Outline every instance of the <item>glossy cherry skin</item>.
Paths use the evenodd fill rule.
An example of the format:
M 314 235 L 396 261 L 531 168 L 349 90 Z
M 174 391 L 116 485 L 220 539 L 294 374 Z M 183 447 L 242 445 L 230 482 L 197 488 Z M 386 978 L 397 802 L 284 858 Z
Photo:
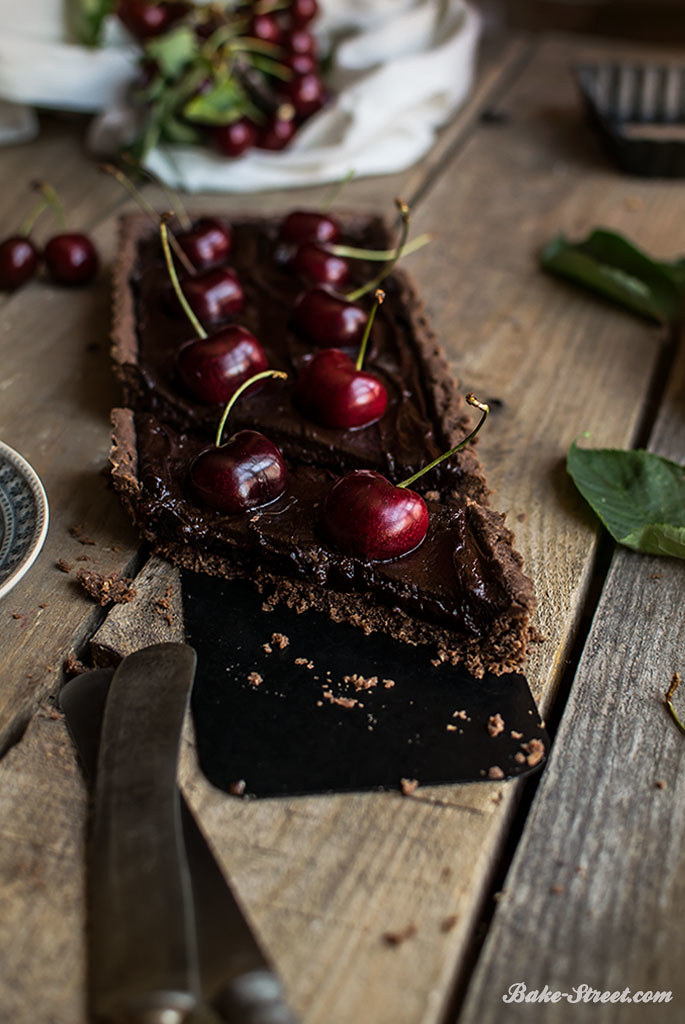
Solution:
M 55 236 L 45 245 L 44 258 L 48 271 L 55 282 L 71 286 L 85 285 L 92 281 L 96 275 L 99 267 L 99 258 L 93 242 L 85 235 L 78 233 L 65 233 Z
M 388 561 L 399 557 L 415 549 L 425 538 L 429 523 L 428 509 L 422 497 L 412 490 L 395 486 L 379 473 L 369 470 L 357 470 L 336 481 L 324 500 L 321 515 L 322 527 L 327 538 L 342 552 L 371 561 Z
M 264 41 L 278 45 L 280 44 L 283 38 L 283 32 L 277 18 L 272 14 L 267 13 L 263 14 L 258 14 L 253 17 L 250 28 L 250 35 Z
M 293 24 L 299 27 L 303 27 L 317 16 L 319 9 L 317 0 L 292 0 L 289 9 L 289 13 Z
M 232 233 L 230 227 L 214 218 L 207 217 L 199 219 L 190 229 L 178 233 L 176 237 L 179 244 L 195 268 L 202 270 L 217 266 L 225 262 L 230 252 L 232 244 Z
M 360 343 L 368 317 L 364 309 L 323 288 L 312 288 L 301 295 L 296 303 L 293 315 L 293 323 L 299 333 L 312 343 L 320 347 L 338 347 L 347 348 L 356 346 Z
M 306 280 L 314 284 L 328 284 L 334 286 L 343 286 L 349 279 L 349 269 L 347 261 L 326 251 L 314 243 L 306 243 L 298 248 L 293 260 L 293 265 L 297 273 Z
M 324 104 L 326 96 L 325 88 L 321 79 L 318 74 L 310 72 L 302 75 L 298 75 L 283 85 L 283 94 L 292 105 L 299 117 L 304 118 L 311 115 L 321 108 Z
M 185 14 L 188 8 L 185 3 L 151 3 L 140 0 L 120 0 L 116 12 L 119 19 L 136 38 L 143 40 L 162 34 L 177 20 Z
M 215 325 L 233 315 L 241 312 L 245 303 L 244 291 L 236 274 L 231 268 L 221 267 L 208 270 L 193 277 L 187 277 L 182 280 L 181 285 L 184 294 L 193 311 L 204 325 Z M 172 309 L 179 316 L 185 315 L 173 293 L 168 293 Z
M 257 338 L 247 329 L 238 325 L 230 325 L 202 339 L 198 337 L 179 348 L 176 359 L 177 372 L 185 388 L 196 398 L 208 404 L 220 403 L 224 405 L 242 383 L 255 374 L 267 369 L 268 361 L 263 348 Z
M 30 280 L 35 274 L 38 268 L 41 254 L 29 238 L 20 235 L 7 238 L 0 245 L 0 290 L 15 290 Z
M 230 157 L 237 157 L 256 145 L 258 134 L 257 129 L 253 122 L 246 118 L 241 118 L 229 124 L 216 127 L 212 133 L 212 140 L 215 147 L 222 155 Z
M 336 220 L 328 215 L 308 210 L 294 210 L 283 219 L 278 236 L 283 242 L 300 245 L 306 242 L 334 243 L 339 239 L 341 232 L 340 226 Z
M 230 515 L 240 514 L 272 502 L 285 491 L 287 472 L 280 450 L 261 433 L 251 430 L 242 430 L 233 435 L 223 446 L 206 449 L 197 456 L 191 465 L 189 476 L 190 486 L 196 497 L 211 507 Z
M 297 75 L 305 75 L 317 72 L 317 62 L 312 54 L 300 53 L 290 53 L 282 62 L 293 71 Z
M 258 132 L 257 147 L 264 150 L 278 151 L 286 147 L 293 137 L 297 129 L 297 123 L 293 120 L 280 118 L 275 114 Z
M 366 426 L 379 420 L 386 411 L 388 399 L 385 387 L 378 378 L 362 370 L 357 370 L 354 362 L 348 355 L 337 349 L 324 349 L 314 355 L 298 377 L 294 392 L 295 402 L 305 416 L 321 426 L 339 429 L 352 429 Z
M 281 41 L 284 48 L 293 53 L 302 53 L 309 54 L 313 56 L 316 54 L 316 42 L 313 36 L 307 29 L 297 27 L 284 34 Z

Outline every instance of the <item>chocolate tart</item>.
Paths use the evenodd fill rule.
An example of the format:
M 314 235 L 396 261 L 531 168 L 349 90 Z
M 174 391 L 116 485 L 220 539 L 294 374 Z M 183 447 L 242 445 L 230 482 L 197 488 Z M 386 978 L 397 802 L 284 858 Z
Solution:
M 469 431 L 471 420 L 409 278 L 397 269 L 383 282 L 387 297 L 376 319 L 364 368 L 382 378 L 389 395 L 388 410 L 379 422 L 359 430 L 336 430 L 319 427 L 303 416 L 292 401 L 296 374 L 314 348 L 292 329 L 292 311 L 303 284 L 285 262 L 277 238 L 280 219 L 243 215 L 231 221 L 233 244 L 229 260 L 246 292 L 245 310 L 234 319 L 252 331 L 265 348 L 270 366 L 290 374 L 286 384 L 246 395 L 231 415 L 231 428 L 256 427 L 264 431 L 290 461 L 325 468 L 340 474 L 356 468 L 374 469 L 396 480 L 405 478 L 454 445 Z M 148 411 L 180 430 L 212 438 L 220 415 L 220 407 L 202 404 L 184 394 L 175 374 L 175 355 L 179 345 L 193 337 L 189 323 L 170 301 L 170 287 L 156 228 L 144 215 L 122 218 L 120 245 L 114 276 L 113 356 L 115 370 L 124 387 L 125 404 L 138 411 Z M 443 500 L 467 497 L 487 504 L 487 485 L 475 452 L 469 447 L 416 484 L 419 491 L 437 491 Z M 380 218 L 362 214 L 341 215 L 344 243 L 369 248 L 391 248 L 394 236 Z M 351 260 L 355 279 L 349 286 L 372 279 L 380 264 Z M 370 309 L 371 298 L 360 302 Z
M 530 617 L 534 604 L 532 585 L 521 570 L 522 560 L 512 547 L 512 536 L 500 515 L 468 498 L 447 503 L 429 501 L 430 527 L 424 542 L 412 552 L 389 562 L 372 563 L 334 551 L 320 534 L 318 523 L 321 501 L 336 478 L 329 469 L 307 465 L 291 466 L 285 493 L 269 505 L 239 516 L 228 516 L 198 505 L 185 489 L 191 459 L 207 445 L 197 434 L 179 432 L 150 413 L 118 409 L 112 411 L 114 445 L 111 456 L 114 483 L 135 523 L 159 554 L 182 567 L 226 577 L 242 576 L 253 580 L 263 592 L 265 611 L 281 600 L 301 611 L 311 608 L 325 611 L 334 619 L 351 623 L 367 633 L 381 630 L 409 643 L 430 645 L 431 656 L 442 661 L 461 662 L 476 676 L 514 671 L 524 659 L 531 634 Z

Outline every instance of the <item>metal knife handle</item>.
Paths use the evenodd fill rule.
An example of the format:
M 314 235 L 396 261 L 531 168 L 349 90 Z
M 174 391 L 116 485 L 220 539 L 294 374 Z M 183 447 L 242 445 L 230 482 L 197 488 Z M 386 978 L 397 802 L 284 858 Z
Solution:
M 299 1024 L 298 1020 L 285 1003 L 281 983 L 272 971 L 266 970 L 255 970 L 236 978 L 216 995 L 212 1002 L 212 1006 L 226 1024 Z

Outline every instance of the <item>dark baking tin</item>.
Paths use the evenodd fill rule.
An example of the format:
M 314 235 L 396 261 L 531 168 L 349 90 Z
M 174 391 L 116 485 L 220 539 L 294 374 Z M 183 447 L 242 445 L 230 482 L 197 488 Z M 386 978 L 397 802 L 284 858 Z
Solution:
M 624 63 L 588 63 L 576 65 L 574 70 L 592 122 L 599 130 L 609 155 L 625 171 L 636 176 L 659 177 L 685 177 L 685 66 Z M 653 137 L 656 130 L 660 137 Z
M 200 765 L 210 782 L 224 791 L 240 792 L 261 797 L 400 788 L 402 779 L 416 779 L 421 785 L 486 780 L 490 769 L 498 766 L 507 778 L 524 775 L 542 765 L 528 766 L 521 744 L 540 739 L 547 753 L 549 742 L 525 677 L 515 674 L 474 679 L 463 670 L 446 665 L 432 666 L 425 648 L 413 647 L 377 632 L 365 637 L 359 630 L 311 610 L 301 614 L 281 605 L 265 613 L 259 592 L 249 583 L 182 571 L 185 622 L 189 642 L 198 652 L 198 666 L 192 702 Z M 342 678 L 355 673 L 380 680 L 373 689 L 357 691 Z M 275 631 L 289 637 L 288 647 L 267 653 L 263 648 Z M 323 697 L 327 688 L 333 695 L 356 698 L 360 704 L 346 709 Z M 505 723 L 504 731 L 492 738 L 488 730 L 488 719 L 499 712 Z M 312 660 L 314 668 L 295 664 L 296 657 Z M 247 677 L 256 671 L 263 680 L 255 687 Z M 383 687 L 385 678 L 395 681 L 392 688 Z M 467 719 L 454 716 L 465 710 Z

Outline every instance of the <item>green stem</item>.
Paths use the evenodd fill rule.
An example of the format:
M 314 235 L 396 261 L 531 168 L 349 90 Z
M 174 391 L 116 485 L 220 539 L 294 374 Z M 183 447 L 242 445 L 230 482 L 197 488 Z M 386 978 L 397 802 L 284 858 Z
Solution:
M 402 229 L 399 242 L 391 259 L 377 276 L 365 285 L 348 294 L 346 297 L 349 302 L 354 302 L 363 296 L 376 289 L 391 271 L 400 257 L 402 250 L 406 244 L 409 227 L 410 211 L 406 203 L 400 199 L 395 199 L 402 221 Z
M 366 249 L 350 246 L 334 244 L 323 244 L 322 248 L 334 255 L 351 259 L 362 259 L 372 261 L 386 261 L 395 255 L 396 249 L 377 250 Z M 433 241 L 436 236 L 432 233 L 424 233 L 405 245 L 399 254 L 401 258 L 414 252 Z
M 490 411 L 488 405 L 479 401 L 472 393 L 466 395 L 466 402 L 482 411 L 482 416 L 480 421 L 467 437 L 454 447 L 439 456 L 426 466 L 396 486 L 403 488 L 407 487 L 414 483 L 419 478 L 434 468 L 439 464 L 465 447 L 469 442 L 473 440 L 480 430 L 484 423 Z
M 385 299 L 385 294 L 379 287 L 375 294 L 375 301 L 368 318 L 363 337 L 361 343 L 355 366 L 358 371 L 362 369 L 372 325 L 379 307 Z
M 342 179 L 335 183 L 324 198 L 321 208 L 321 212 L 328 213 L 333 204 L 338 197 L 345 185 L 350 182 L 355 175 L 356 171 L 351 168 Z
M 167 269 L 176 295 L 185 313 L 198 336 L 203 339 L 207 337 L 207 333 L 191 308 L 181 288 L 174 264 L 169 243 L 169 239 L 165 216 L 160 220 L 160 235 Z
M 252 65 L 265 74 L 271 75 L 283 81 L 291 81 L 293 77 L 293 71 L 285 65 L 269 57 L 261 56 L 256 56 L 252 58 Z
M 680 674 L 676 671 L 673 675 L 672 679 L 664 698 L 664 703 L 676 724 L 684 734 L 685 732 L 685 726 L 678 715 L 673 704 L 672 699 L 681 682 Z
M 666 700 L 665 703 L 666 706 L 676 724 L 683 733 L 685 733 L 685 725 L 679 717 L 671 700 Z
M 242 52 L 251 52 L 260 54 L 277 59 L 283 55 L 283 48 L 267 41 L 252 37 L 240 37 L 228 41 L 227 46 L 229 49 Z
M 140 174 L 145 176 L 150 181 L 164 192 L 171 208 L 176 215 L 181 226 L 184 230 L 188 230 L 192 228 L 192 222 L 182 201 L 178 193 L 170 188 L 167 184 L 151 171 L 145 168 L 130 155 L 125 155 L 121 158 L 125 161 Z
M 46 203 L 54 212 L 61 230 L 65 230 L 66 226 L 66 220 L 63 205 L 58 196 L 55 190 L 50 184 L 43 182 L 34 182 L 33 187 L 42 194 Z
M 216 435 L 215 444 L 217 448 L 221 446 L 221 439 L 225 425 L 231 410 L 239 397 L 251 386 L 256 382 L 268 378 L 287 380 L 287 374 L 282 371 L 267 369 L 256 374 L 246 380 L 238 387 L 229 400 L 225 408 L 220 421 Z
M 49 204 L 45 198 L 41 199 L 21 225 L 19 229 L 19 234 L 26 237 L 29 236 L 36 222 L 43 212 L 48 208 Z

